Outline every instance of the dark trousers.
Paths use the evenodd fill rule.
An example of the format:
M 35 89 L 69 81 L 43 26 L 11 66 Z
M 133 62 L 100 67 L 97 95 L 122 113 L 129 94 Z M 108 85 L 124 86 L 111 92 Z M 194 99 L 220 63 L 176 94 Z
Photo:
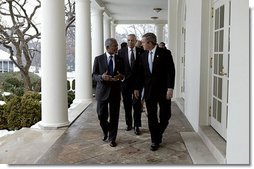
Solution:
M 126 125 L 128 126 L 132 126 L 133 122 L 133 118 L 134 120 L 134 127 L 141 127 L 141 98 L 137 99 L 134 97 L 133 96 L 133 89 L 132 89 L 126 85 L 123 85 L 122 88 L 123 103 L 125 111 L 125 115 Z M 132 115 L 132 107 L 134 111 L 133 116 Z
M 100 121 L 100 125 L 103 131 L 104 136 L 105 135 L 108 135 L 109 141 L 114 141 L 116 140 L 118 128 L 119 118 L 120 100 L 117 100 L 113 98 L 109 97 L 111 99 L 109 99 L 105 101 L 97 101 L 97 108 L 98 118 Z
M 171 116 L 171 100 L 162 99 L 156 100 L 152 100 L 152 99 L 150 100 L 146 100 L 146 105 L 148 116 L 148 120 L 149 130 L 151 135 L 151 139 L 152 143 L 156 143 L 157 144 L 161 143 L 161 141 L 163 134 L 169 123 L 169 120 Z M 158 114 L 157 109 L 158 111 L 158 104 L 159 106 L 159 120 L 158 118 Z

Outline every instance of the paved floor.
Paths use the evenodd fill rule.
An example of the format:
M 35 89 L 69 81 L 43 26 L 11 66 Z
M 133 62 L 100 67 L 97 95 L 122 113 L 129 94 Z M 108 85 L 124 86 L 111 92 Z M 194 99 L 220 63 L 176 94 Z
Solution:
M 175 103 L 172 103 L 172 116 L 169 125 L 164 134 L 163 141 L 159 150 L 154 152 L 150 151 L 150 136 L 148 128 L 146 113 L 142 113 L 142 125 L 141 130 L 142 134 L 138 136 L 134 134 L 134 131 L 125 131 L 124 109 L 121 104 L 118 135 L 116 141 L 118 145 L 115 147 L 110 147 L 109 144 L 102 141 L 102 133 L 96 113 L 96 101 L 93 102 L 81 115 L 63 134 L 55 143 L 37 162 L 37 164 L 60 164 L 58 165 L 70 164 L 95 165 L 106 164 L 110 165 L 115 164 L 121 165 L 125 164 L 138 165 L 148 165 L 152 164 L 165 165 L 174 165 L 172 164 L 188 165 L 193 164 L 193 162 L 181 136 L 180 132 L 193 132 L 193 129 Z

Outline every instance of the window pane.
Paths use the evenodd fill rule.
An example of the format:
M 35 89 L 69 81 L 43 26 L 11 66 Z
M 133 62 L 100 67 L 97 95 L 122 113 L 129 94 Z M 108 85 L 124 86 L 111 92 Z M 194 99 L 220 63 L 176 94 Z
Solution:
M 3 69 L 4 71 L 8 71 L 8 63 L 9 62 L 5 61 L 3 63 Z
M 218 78 L 218 98 L 221 99 L 222 99 L 222 78 Z
M 214 56 L 214 74 L 218 74 L 218 55 L 216 53 Z
M 219 68 L 219 72 L 222 72 L 223 70 L 223 54 L 219 54 L 219 64 L 218 62 L 219 66 L 218 65 Z
M 216 106 L 217 108 L 216 104 L 217 102 L 215 98 L 213 98 L 213 116 L 216 120 Z
M 230 66 L 230 63 L 229 65 L 230 61 L 230 54 L 228 54 L 228 71 L 227 69 L 228 76 L 229 78 L 229 76 L 230 70 L 229 72 L 230 68 L 229 70 Z
M 219 31 L 215 32 L 214 47 L 214 51 L 217 52 L 218 52 L 218 38 L 219 32 L 217 32 Z
M 223 28 L 224 26 L 224 5 L 220 7 L 220 28 Z
M 228 30 L 228 50 L 230 53 L 230 27 Z
M 221 113 L 222 111 L 221 110 L 222 106 L 220 105 L 222 105 L 220 101 L 218 101 L 217 104 L 218 104 L 217 115 L 217 119 L 221 124 Z
M 214 96 L 218 97 L 217 96 L 217 77 L 214 77 L 213 91 Z
M 229 1 L 229 25 L 231 25 L 231 1 Z
M 13 62 L 11 61 L 9 61 L 9 72 L 13 72 Z
M 216 9 L 215 14 L 215 29 L 216 31 L 219 27 L 219 9 L 220 8 Z
M 1 72 L 3 68 L 2 63 L 4 62 L 0 61 L 0 70 Z
M 219 52 L 223 52 L 223 48 L 224 36 L 224 30 L 221 30 L 219 36 Z

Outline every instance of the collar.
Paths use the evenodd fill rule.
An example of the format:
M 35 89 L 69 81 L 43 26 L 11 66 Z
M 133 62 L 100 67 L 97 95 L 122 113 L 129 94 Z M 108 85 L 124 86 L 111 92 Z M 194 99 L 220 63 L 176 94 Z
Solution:
M 149 50 L 149 54 L 151 52 L 153 52 L 153 56 L 154 55 L 157 48 L 157 45 L 155 45 L 155 47 L 151 50 Z
M 113 55 L 113 59 L 115 54 L 112 54 L 112 55 L 107 52 L 106 51 L 106 55 L 109 60 L 111 55 L 112 57 Z
M 132 49 L 133 49 L 133 52 L 137 51 L 136 50 L 134 46 Z M 128 47 L 128 51 L 131 51 L 131 49 L 132 48 Z

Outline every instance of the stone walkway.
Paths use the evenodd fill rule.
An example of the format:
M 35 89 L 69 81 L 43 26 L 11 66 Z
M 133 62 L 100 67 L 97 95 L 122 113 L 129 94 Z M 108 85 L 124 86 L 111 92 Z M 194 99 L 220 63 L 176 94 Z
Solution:
M 109 165 L 116 164 L 121 165 L 125 164 L 138 165 L 149 165 L 153 164 L 164 165 L 173 165 L 177 164 L 182 165 L 188 165 L 193 164 L 192 160 L 188 152 L 181 136 L 180 132 L 193 132 L 193 129 L 175 103 L 172 103 L 172 116 L 169 123 L 170 123 L 164 134 L 162 143 L 159 149 L 154 152 L 150 151 L 150 136 L 148 128 L 146 113 L 142 113 L 142 120 L 141 135 L 135 135 L 133 130 L 129 131 L 125 131 L 126 126 L 124 116 L 124 110 L 122 104 L 121 105 L 119 125 L 117 140 L 117 147 L 110 147 L 109 144 L 102 141 L 102 133 L 96 113 L 96 101 L 93 102 L 81 115 L 64 133 L 55 143 L 37 162 L 37 164 L 50 164 L 63 165 L 67 164 L 86 165 L 98 165 L 105 164 Z

